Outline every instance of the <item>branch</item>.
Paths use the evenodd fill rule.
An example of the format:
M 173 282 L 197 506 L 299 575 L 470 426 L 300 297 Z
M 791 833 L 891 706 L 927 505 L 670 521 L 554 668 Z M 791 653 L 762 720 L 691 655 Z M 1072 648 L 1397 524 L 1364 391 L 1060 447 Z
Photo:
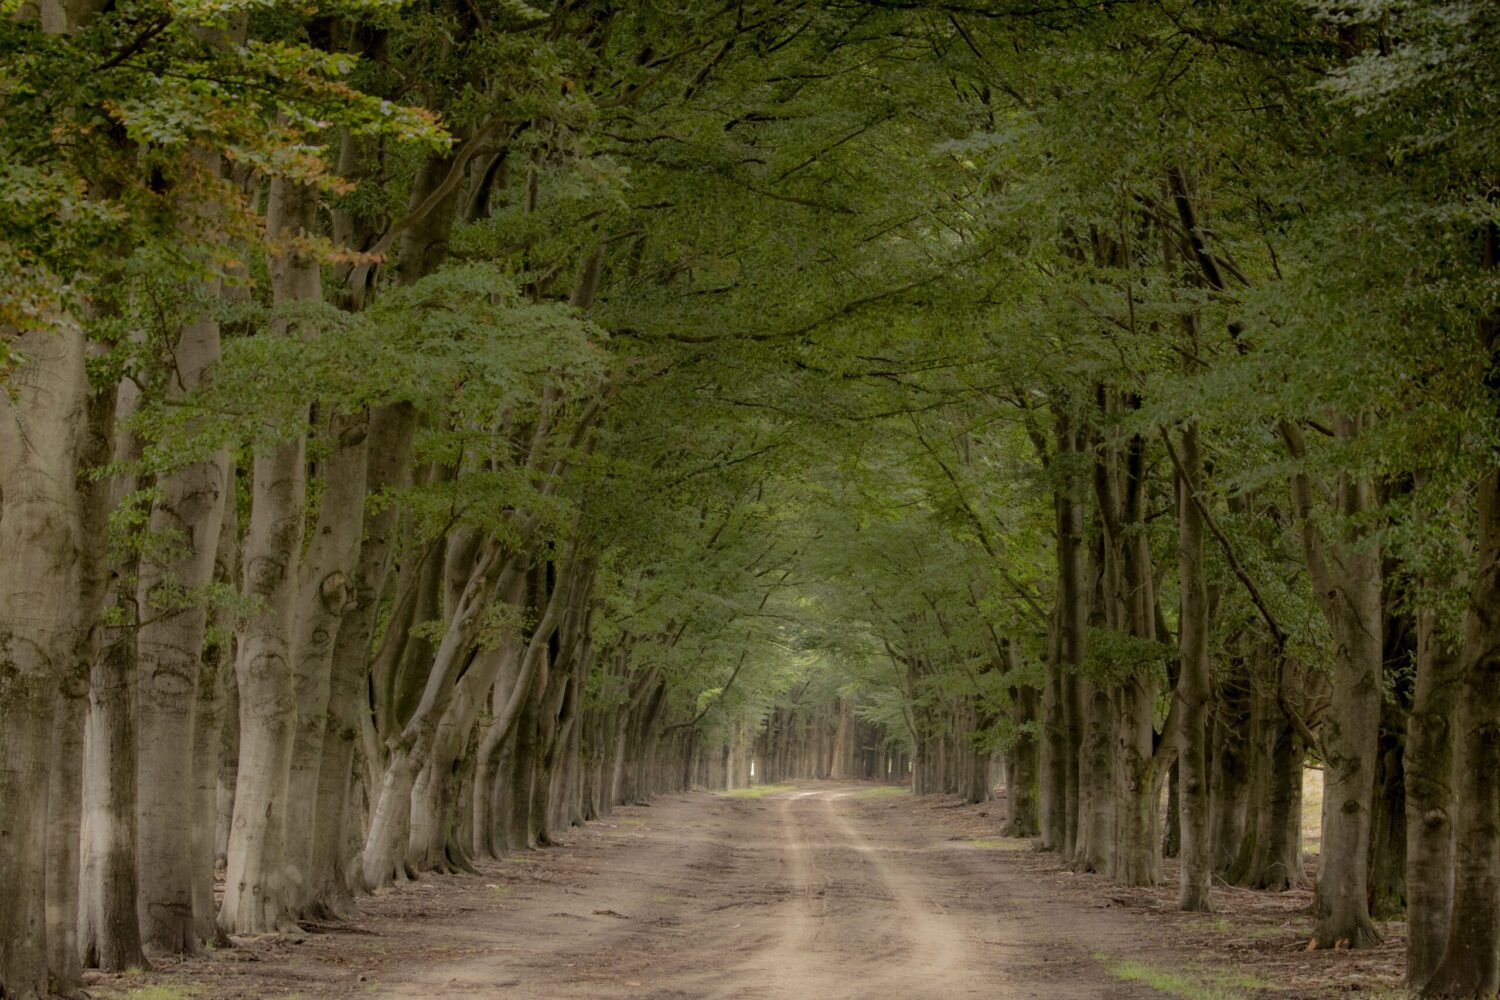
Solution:
M 1185 490 L 1190 495 L 1193 504 L 1218 543 L 1235 576 L 1245 588 L 1261 616 L 1270 630 L 1279 652 L 1284 654 L 1287 638 L 1287 634 L 1275 617 L 1258 586 L 1239 558 L 1231 540 L 1218 524 L 1200 495 L 1196 491 Z M 1185 482 L 1191 481 L 1165 427 L 1159 430 L 1168 454 L 1180 478 Z
M 443 181 L 415 208 L 391 226 L 367 253 L 368 257 L 383 258 L 403 233 L 424 221 L 461 182 L 468 164 L 498 129 L 501 123 L 500 119 L 492 118 L 486 122 L 462 145 Z M 351 284 L 357 274 L 361 284 L 371 265 L 366 263 L 351 270 L 345 281 L 346 286 Z

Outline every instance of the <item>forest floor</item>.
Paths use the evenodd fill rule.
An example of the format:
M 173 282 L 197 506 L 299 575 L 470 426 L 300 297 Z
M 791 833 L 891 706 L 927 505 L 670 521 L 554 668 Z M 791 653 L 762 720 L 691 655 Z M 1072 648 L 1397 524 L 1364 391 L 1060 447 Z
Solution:
M 1224 889 L 1211 916 L 1179 914 L 1172 884 L 1157 890 L 1120 889 L 1097 877 L 1074 875 L 1028 843 L 999 836 L 1004 803 L 968 807 L 939 797 L 916 798 L 893 786 L 813 781 L 728 795 L 665 796 L 565 834 L 561 846 L 486 863 L 478 876 L 433 877 L 364 899 L 356 920 L 250 940 L 147 972 L 96 978 L 89 987 L 94 996 L 154 1000 L 367 997 L 391 1000 L 506 997 L 593 1000 L 636 998 L 985 998 L 989 1000 L 1132 1000 L 1165 996 L 1191 1000 L 1247 1000 L 1262 997 L 1398 996 L 1399 932 L 1368 953 L 1307 952 L 1308 893 L 1272 895 Z

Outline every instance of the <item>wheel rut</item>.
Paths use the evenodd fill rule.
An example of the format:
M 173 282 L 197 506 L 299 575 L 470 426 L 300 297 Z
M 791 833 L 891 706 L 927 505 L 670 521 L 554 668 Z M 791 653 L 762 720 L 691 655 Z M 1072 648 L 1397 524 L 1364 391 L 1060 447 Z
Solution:
M 560 895 L 534 894 L 508 913 L 503 905 L 483 924 L 466 927 L 469 956 L 386 981 L 374 995 L 397 1000 L 451 996 L 526 997 L 587 1000 L 649 998 L 870 1000 L 886 996 L 920 1000 L 982 995 L 990 1000 L 1159 997 L 1144 986 L 1114 982 L 1089 953 L 1052 937 L 1056 909 L 978 853 L 943 842 L 938 831 L 863 807 L 869 786 L 821 784 L 761 798 L 690 796 L 668 798 L 619 820 L 619 830 L 603 824 L 573 834 L 571 865 L 590 871 Z M 536 856 L 538 865 L 550 865 L 548 851 Z

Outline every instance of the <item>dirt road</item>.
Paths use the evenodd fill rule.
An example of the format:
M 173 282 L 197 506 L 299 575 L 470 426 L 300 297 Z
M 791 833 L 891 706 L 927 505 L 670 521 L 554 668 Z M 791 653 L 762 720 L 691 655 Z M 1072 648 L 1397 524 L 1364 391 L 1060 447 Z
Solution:
M 752 799 L 694 797 L 662 800 L 651 808 L 631 810 L 573 846 L 591 870 L 579 886 L 526 895 L 482 922 L 465 919 L 451 929 L 477 952 L 418 972 L 398 970 L 375 995 L 406 1000 L 435 997 L 660 998 L 952 998 L 1119 998 L 1161 995 L 1137 985 L 1116 982 L 1093 956 L 1108 949 L 1109 930 L 1096 911 L 1065 913 L 1019 877 L 1001 851 L 941 839 L 937 831 L 894 823 L 874 810 L 869 786 L 829 786 Z
M 1248 998 L 1268 983 L 1231 983 L 1205 951 L 1179 944 L 1190 924 L 1166 922 L 1173 907 L 1142 889 L 1135 899 L 1060 869 L 1055 858 L 977 829 L 958 834 L 960 811 L 883 786 L 813 783 L 757 798 L 699 794 L 661 798 L 566 834 L 563 845 L 486 864 L 479 876 L 431 877 L 363 900 L 357 920 L 310 927 L 305 934 L 254 939 L 142 975 L 107 977 L 92 984 L 99 996 L 204 1000 L 376 997 L 392 1000 L 455 998 L 786 1000 L 915 1000 L 972 996 L 995 1000 L 1127 1000 L 1160 996 Z M 1283 929 L 1284 941 L 1255 941 L 1301 957 L 1295 929 Z M 994 827 L 994 815 L 972 806 L 964 822 Z

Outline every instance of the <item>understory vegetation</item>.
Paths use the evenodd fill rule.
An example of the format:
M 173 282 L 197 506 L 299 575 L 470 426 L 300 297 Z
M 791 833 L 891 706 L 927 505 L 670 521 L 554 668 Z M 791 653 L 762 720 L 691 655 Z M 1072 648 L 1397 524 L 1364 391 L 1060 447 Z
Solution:
M 1482 2 L 709 0 L 672 7 L 629 0 L 0 0 L 0 892 L 0 998 L 73 994 L 86 967 L 115 971 L 348 912 L 360 893 L 551 843 L 557 833 L 664 790 L 760 788 L 809 777 L 873 778 L 981 802 L 1006 785 L 1007 831 L 1127 886 L 1155 886 L 1176 856 L 1183 909 L 1211 911 L 1216 884 L 1276 892 L 1304 886 L 1317 851 L 1314 948 L 1364 948 L 1380 940 L 1376 920 L 1406 917 L 1409 987 L 1428 997 L 1494 997 L 1500 989 L 1500 203 L 1500 11 Z M 1320 844 L 1303 837 L 1303 773 L 1324 772 Z M 1248 984 L 1204 981 L 1180 995 L 1237 996 Z

